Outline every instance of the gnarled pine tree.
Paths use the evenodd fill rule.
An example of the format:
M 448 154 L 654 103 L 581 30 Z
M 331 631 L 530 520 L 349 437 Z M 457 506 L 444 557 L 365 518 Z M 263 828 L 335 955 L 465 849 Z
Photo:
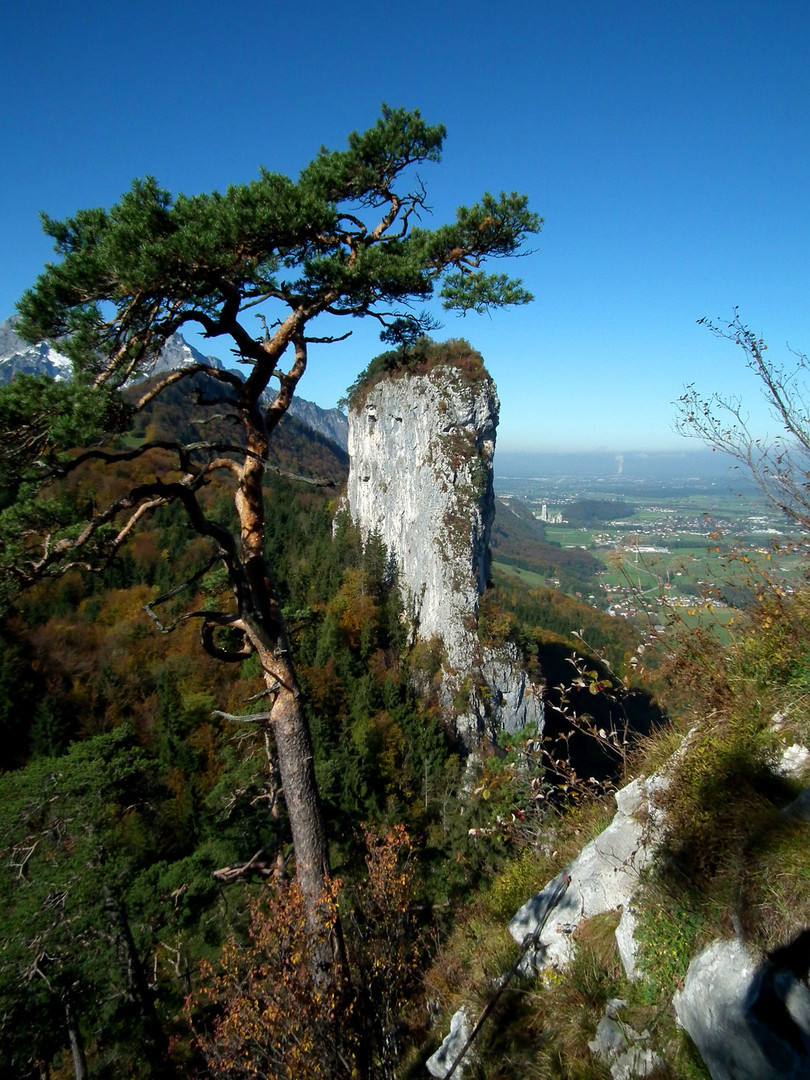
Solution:
M 407 340 L 428 330 L 430 319 L 411 306 L 438 293 L 447 309 L 479 312 L 532 299 L 518 280 L 481 270 L 486 259 L 515 255 L 542 223 L 521 194 L 484 195 L 479 204 L 458 210 L 455 221 L 430 230 L 417 224 L 426 207 L 425 191 L 412 169 L 424 161 L 439 161 L 445 128 L 427 125 L 418 113 L 384 107 L 380 119 L 365 134 L 352 133 L 343 152 L 322 150 L 296 181 L 264 170 L 256 181 L 217 193 L 173 197 L 152 179 L 140 180 L 112 208 L 85 210 L 62 222 L 43 217 L 59 256 L 20 301 L 18 331 L 31 340 L 54 340 L 73 360 L 74 378 L 68 385 L 19 380 L 0 396 L 0 426 L 5 456 L 0 469 L 4 571 L 19 586 L 77 565 L 95 567 L 118 551 L 143 518 L 169 502 L 181 503 L 194 530 L 211 541 L 211 559 L 226 569 L 230 599 L 221 609 L 187 612 L 183 617 L 200 619 L 204 648 L 225 661 L 259 655 L 293 840 L 297 880 L 314 924 L 329 871 L 326 837 L 313 770 L 312 750 L 276 591 L 265 555 L 263 486 L 269 442 L 305 371 L 309 346 L 339 339 L 311 333 L 314 319 L 373 317 L 391 341 Z M 174 385 L 189 388 L 189 416 L 201 399 L 193 377 L 202 374 L 215 381 L 217 406 L 232 419 L 233 439 L 109 441 L 127 431 L 133 416 Z M 88 461 L 107 463 L 114 472 L 127 462 L 139 479 L 107 500 L 88 499 L 81 522 L 41 494 L 47 482 L 75 471 Z M 227 338 L 246 374 L 198 364 L 141 382 L 169 337 L 189 324 L 210 339 Z M 203 491 L 214 476 L 230 478 L 239 529 L 230 530 L 206 512 Z M 260 333 L 248 331 L 246 316 L 253 316 Z

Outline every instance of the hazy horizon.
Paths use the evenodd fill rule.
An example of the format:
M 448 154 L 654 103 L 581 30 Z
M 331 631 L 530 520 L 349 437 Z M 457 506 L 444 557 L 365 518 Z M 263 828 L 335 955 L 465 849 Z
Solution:
M 696 445 L 681 450 L 613 451 L 604 449 L 573 451 L 496 450 L 494 461 L 495 480 L 541 478 L 556 479 L 561 478 L 617 480 L 623 483 L 646 481 L 698 480 L 715 484 L 727 483 L 731 487 L 750 487 L 752 481 L 746 472 L 730 456 Z

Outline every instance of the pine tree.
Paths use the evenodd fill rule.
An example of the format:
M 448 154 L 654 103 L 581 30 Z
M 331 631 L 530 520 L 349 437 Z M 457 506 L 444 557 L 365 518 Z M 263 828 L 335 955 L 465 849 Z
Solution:
M 0 435 L 4 448 L 0 485 L 2 563 L 6 581 L 19 586 L 77 565 L 92 569 L 119 550 L 143 519 L 172 502 L 182 507 L 192 528 L 208 542 L 210 559 L 181 592 L 174 590 L 164 600 L 193 595 L 207 571 L 225 570 L 229 599 L 168 618 L 157 602 L 149 610 L 163 631 L 191 618 L 200 621 L 202 643 L 211 655 L 228 662 L 258 655 L 293 839 L 297 879 L 314 927 L 320 919 L 319 901 L 329 876 L 327 843 L 312 763 L 312 749 L 277 593 L 265 553 L 264 477 L 271 437 L 306 369 L 310 346 L 338 340 L 323 323 L 371 316 L 391 343 L 412 341 L 435 324 L 410 306 L 438 293 L 447 309 L 482 312 L 532 299 L 518 280 L 481 269 L 488 259 L 514 255 L 542 223 L 521 194 L 484 195 L 477 205 L 458 209 L 455 221 L 429 230 L 416 224 L 427 210 L 426 193 L 413 169 L 440 159 L 445 128 L 426 125 L 419 113 L 384 107 L 377 123 L 364 133 L 352 133 L 345 151 L 322 150 L 296 180 L 264 170 L 255 182 L 208 194 L 174 197 L 151 178 L 136 181 L 113 208 L 83 210 L 63 221 L 42 217 L 58 256 L 19 303 L 19 332 L 30 340 L 54 339 L 74 363 L 74 379 L 66 385 L 19 379 L 0 395 Z M 201 364 L 144 380 L 169 336 L 187 326 L 229 342 L 246 375 Z M 135 418 L 171 387 L 186 388 L 188 419 L 208 413 L 211 434 L 191 441 L 129 436 Z M 43 496 L 45 485 L 100 462 L 109 466 L 111 481 L 105 492 L 88 491 L 81 505 Z M 204 491 L 214 477 L 230 481 L 239 527 L 233 531 L 208 513 Z M 328 936 L 334 954 L 317 958 L 324 968 L 340 957 L 340 933 Z

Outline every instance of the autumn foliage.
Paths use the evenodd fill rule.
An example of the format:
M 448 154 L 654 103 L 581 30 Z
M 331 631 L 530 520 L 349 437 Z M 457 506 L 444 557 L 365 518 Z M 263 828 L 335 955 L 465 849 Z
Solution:
M 410 839 L 403 826 L 395 826 L 382 840 L 372 829 L 365 832 L 367 877 L 352 887 L 335 878 L 321 899 L 323 917 L 317 930 L 311 930 L 303 897 L 295 882 L 276 882 L 265 887 L 249 904 L 249 924 L 246 936 L 231 933 L 216 964 L 203 963 L 199 990 L 187 1003 L 206 1076 L 234 1080 L 285 1080 L 295 1077 L 323 1080 L 352 1080 L 357 1077 L 393 1078 L 398 1051 L 397 1030 L 407 991 L 415 975 L 417 955 L 412 915 L 414 869 Z M 349 978 L 319 972 L 313 957 L 337 930 L 339 915 L 346 930 Z
M 198 1045 L 210 1076 L 267 1080 L 299 1076 L 322 1078 L 354 1074 L 351 1064 L 354 1054 L 350 1045 L 351 1017 L 340 1004 L 351 1010 L 345 987 L 331 980 L 318 983 L 314 975 L 313 953 L 317 938 L 309 931 L 304 898 L 295 882 L 270 886 L 251 904 L 248 937 L 246 944 L 233 933 L 225 944 L 217 967 L 205 962 L 201 970 L 202 987 L 193 1004 L 210 1006 L 211 1017 L 204 1033 L 198 1034 Z M 319 933 L 326 934 L 333 930 L 337 911 L 336 882 L 321 900 L 325 916 Z M 348 1069 L 338 1070 L 340 1050 L 349 1052 Z

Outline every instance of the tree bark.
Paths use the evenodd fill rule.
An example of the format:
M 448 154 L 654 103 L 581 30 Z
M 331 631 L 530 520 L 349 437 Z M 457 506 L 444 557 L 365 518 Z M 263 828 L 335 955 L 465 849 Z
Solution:
M 88 1073 L 87 1064 L 75 1014 L 69 1000 L 65 1000 L 64 1004 L 67 1030 L 73 1065 L 75 1080 L 87 1080 Z

